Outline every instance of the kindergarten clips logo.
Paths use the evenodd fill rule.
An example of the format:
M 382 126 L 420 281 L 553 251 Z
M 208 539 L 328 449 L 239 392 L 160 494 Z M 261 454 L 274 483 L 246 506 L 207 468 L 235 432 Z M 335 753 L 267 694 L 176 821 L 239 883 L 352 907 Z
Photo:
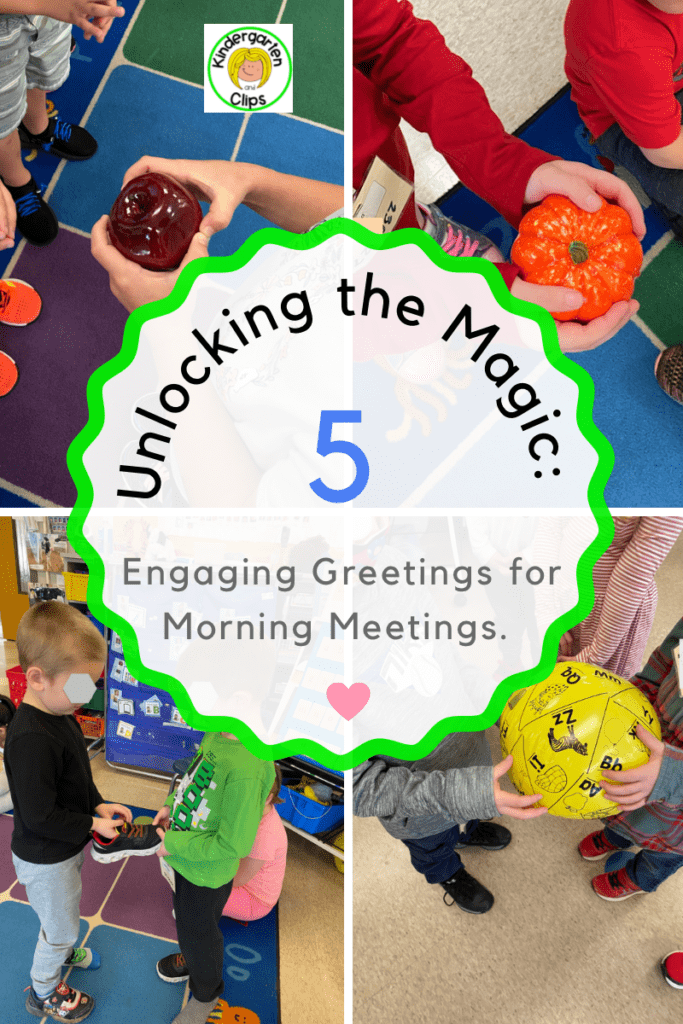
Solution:
M 205 60 L 204 112 L 251 112 L 263 110 L 285 113 L 293 113 L 292 58 L 292 25 L 243 26 L 225 25 L 204 25 Z

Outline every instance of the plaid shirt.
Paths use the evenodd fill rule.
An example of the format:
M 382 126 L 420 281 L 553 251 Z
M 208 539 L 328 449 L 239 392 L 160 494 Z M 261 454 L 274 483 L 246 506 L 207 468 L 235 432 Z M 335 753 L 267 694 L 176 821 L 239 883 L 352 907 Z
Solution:
M 683 637 L 683 617 L 674 627 L 662 644 L 654 651 L 644 669 L 631 680 L 649 699 L 657 711 L 666 748 L 658 778 L 651 794 L 651 802 L 636 810 L 606 819 L 605 823 L 640 847 L 683 854 L 683 698 L 679 690 L 677 675 L 673 660 L 673 649 Z

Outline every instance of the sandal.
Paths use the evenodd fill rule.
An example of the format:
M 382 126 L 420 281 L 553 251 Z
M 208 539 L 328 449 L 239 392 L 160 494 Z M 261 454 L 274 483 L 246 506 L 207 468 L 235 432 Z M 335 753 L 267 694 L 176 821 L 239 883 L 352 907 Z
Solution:
M 677 403 L 683 405 L 683 345 L 674 345 L 667 348 L 658 356 L 654 366 L 656 379 L 663 391 Z

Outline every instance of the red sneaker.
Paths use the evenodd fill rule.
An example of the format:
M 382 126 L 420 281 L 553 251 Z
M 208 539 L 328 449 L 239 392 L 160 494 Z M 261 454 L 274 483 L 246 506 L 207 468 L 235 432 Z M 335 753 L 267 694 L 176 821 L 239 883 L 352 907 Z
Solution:
M 645 892 L 632 881 L 624 867 L 617 871 L 599 875 L 592 879 L 591 883 L 596 895 L 603 899 L 611 901 L 620 901 Z
M 683 951 L 673 951 L 662 960 L 660 965 L 664 979 L 671 986 L 679 989 L 683 989 Z
M 14 360 L 4 352 L 0 350 L 0 398 L 9 394 L 13 389 L 17 383 L 19 375 L 17 366 Z
M 612 852 L 623 848 L 614 845 L 606 838 L 604 830 L 600 830 L 590 834 L 583 839 L 578 845 L 579 852 L 583 859 L 590 860 L 598 860 L 602 859 Z
M 34 322 L 39 316 L 42 306 L 41 298 L 36 290 L 25 282 L 18 279 L 8 278 L 0 280 L 0 322 L 12 326 L 22 327 Z

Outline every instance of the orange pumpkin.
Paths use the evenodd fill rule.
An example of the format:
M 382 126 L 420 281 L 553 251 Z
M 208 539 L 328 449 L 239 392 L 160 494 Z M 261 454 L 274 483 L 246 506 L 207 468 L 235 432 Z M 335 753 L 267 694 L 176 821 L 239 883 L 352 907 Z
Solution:
M 624 209 L 603 200 L 601 208 L 594 213 L 584 212 L 566 197 L 550 195 L 524 216 L 511 253 L 512 261 L 521 268 L 525 280 L 530 283 L 568 287 L 580 291 L 586 301 L 578 310 L 552 314 L 556 320 L 576 320 L 587 322 L 603 315 L 617 301 L 630 298 L 643 261 L 642 249 L 632 230 L 630 218 Z

